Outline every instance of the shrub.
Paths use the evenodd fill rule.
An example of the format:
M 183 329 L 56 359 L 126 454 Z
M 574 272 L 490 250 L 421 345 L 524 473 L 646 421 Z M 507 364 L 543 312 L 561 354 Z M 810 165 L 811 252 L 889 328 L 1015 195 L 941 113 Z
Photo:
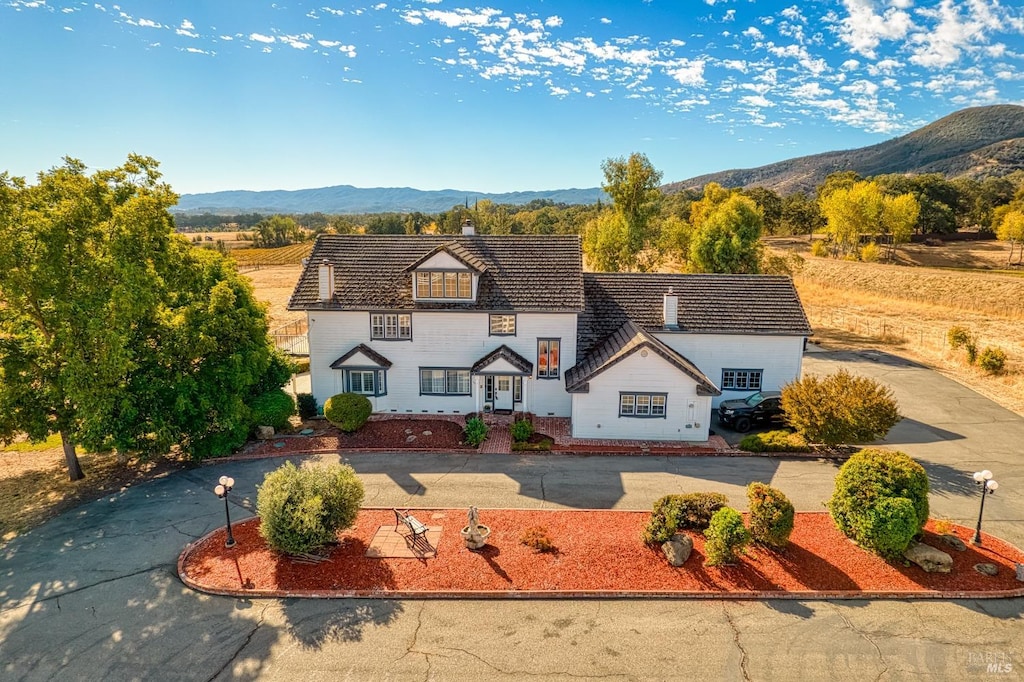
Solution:
M 781 402 L 788 423 L 809 441 L 831 445 L 843 443 L 869 442 L 881 438 L 901 419 L 896 402 L 890 389 L 870 378 L 855 376 L 844 370 L 822 379 L 812 375 L 791 383 L 783 388 Z
M 299 374 L 308 373 L 310 370 L 310 360 L 308 357 L 304 357 L 293 360 L 293 374 Z
M 525 442 L 530 438 L 534 431 L 532 423 L 525 420 L 520 420 L 513 423 L 510 428 L 511 436 L 514 442 Z
M 257 502 L 257 513 L 261 520 L 260 533 L 272 549 L 288 554 L 308 553 L 335 541 L 339 531 L 353 524 L 364 496 L 364 486 L 350 466 L 338 464 L 314 468 L 297 468 L 289 461 L 282 466 L 267 474 L 258 489 Z
M 751 538 L 750 532 L 744 526 L 741 514 L 733 508 L 723 507 L 714 514 L 708 527 L 704 532 L 705 540 L 705 565 L 716 566 L 735 562 L 738 554 L 744 551 Z
M 947 339 L 950 346 L 954 351 L 967 345 L 973 337 L 971 333 L 966 327 L 960 326 L 952 326 L 947 332 Z
M 792 504 L 782 492 L 764 483 L 754 482 L 747 486 L 747 495 L 750 512 L 750 533 L 755 542 L 779 548 L 786 547 L 794 526 L 795 510 Z
M 864 449 L 854 454 L 840 469 L 835 482 L 835 490 L 827 505 L 839 530 L 866 548 L 888 557 L 898 556 L 905 550 L 912 538 L 922 530 L 928 518 L 929 508 L 928 496 L 929 486 L 927 475 L 922 466 L 902 452 L 873 449 Z
M 488 428 L 482 419 L 476 417 L 467 420 L 465 428 L 463 432 L 463 437 L 466 444 L 474 447 L 478 447 L 483 443 L 487 436 Z
M 989 374 L 999 374 L 1003 372 L 1006 362 L 1006 355 L 1004 351 L 999 348 L 986 347 L 981 353 L 978 359 L 978 366 L 983 370 Z
M 828 248 L 824 240 L 817 240 L 812 243 L 811 250 L 811 255 L 817 257 L 826 257 L 828 254 Z
M 549 536 L 546 527 L 537 526 L 526 529 L 520 538 L 521 544 L 531 548 L 538 552 L 549 552 L 556 549 Z
M 659 544 L 668 540 L 680 529 L 706 529 L 713 515 L 728 503 L 727 496 L 716 492 L 698 492 L 695 493 L 666 495 L 655 502 L 649 522 L 642 534 L 643 541 L 648 544 Z
M 301 419 L 306 420 L 317 416 L 318 412 L 318 407 L 317 402 L 313 394 L 309 393 L 301 393 L 296 395 L 298 406 L 298 413 Z
M 747 435 L 739 442 L 739 449 L 750 452 L 803 452 L 808 451 L 809 447 L 806 440 L 801 434 L 783 430 L 774 430 L 766 432 Z
M 295 401 L 290 394 L 286 393 L 283 389 L 278 388 L 264 393 L 257 396 L 250 401 L 250 408 L 254 426 L 271 426 L 276 430 L 281 430 L 289 426 L 289 419 L 296 411 Z
M 860 260 L 864 262 L 876 262 L 880 259 L 881 251 L 877 244 L 873 242 L 865 245 L 860 248 L 859 255 Z
M 935 519 L 933 523 L 934 532 L 939 535 L 944 535 L 951 534 L 953 530 L 953 522 L 947 518 Z
M 372 412 L 372 405 L 367 397 L 359 394 L 351 393 L 343 393 L 331 397 L 324 403 L 324 415 L 329 422 L 344 432 L 354 432 L 365 424 Z

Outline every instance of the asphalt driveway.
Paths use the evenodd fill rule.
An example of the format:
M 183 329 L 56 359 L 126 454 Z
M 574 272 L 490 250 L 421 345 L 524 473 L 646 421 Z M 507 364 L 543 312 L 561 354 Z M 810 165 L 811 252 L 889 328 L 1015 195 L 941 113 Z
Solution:
M 223 506 L 210 490 L 223 472 L 236 478 L 235 519 L 251 513 L 256 485 L 275 460 L 215 465 L 142 485 L 72 511 L 0 548 L 0 676 L 4 679 L 356 679 L 591 679 L 900 679 L 923 676 L 935 679 L 1019 679 L 1024 661 L 1023 600 L 914 602 L 531 601 L 239 600 L 199 595 L 182 586 L 173 570 L 181 546 L 223 523 Z M 830 493 L 836 466 L 828 462 L 757 458 L 677 458 L 365 454 L 347 458 L 365 481 L 368 505 L 425 506 L 649 508 L 654 499 L 668 492 L 719 489 L 740 507 L 746 483 L 760 479 L 782 488 L 800 509 L 817 510 Z M 930 370 L 888 356 L 865 353 L 807 354 L 804 371 L 824 373 L 843 367 L 891 384 L 906 417 L 885 441 L 920 459 L 930 474 L 934 514 L 973 524 L 979 499 L 968 474 L 980 468 L 991 468 L 1002 486 L 986 505 L 986 528 L 1022 545 L 1024 420 Z

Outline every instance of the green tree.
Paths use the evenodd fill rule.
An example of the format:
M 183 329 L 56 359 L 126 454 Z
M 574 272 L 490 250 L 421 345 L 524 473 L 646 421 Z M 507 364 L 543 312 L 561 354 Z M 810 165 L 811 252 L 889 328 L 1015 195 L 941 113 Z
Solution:
M 710 215 L 731 196 L 737 191 L 724 188 L 716 183 L 712 182 L 705 185 L 701 198 L 691 203 L 689 220 L 694 230 L 699 230 Z
M 255 248 L 274 248 L 288 245 L 292 243 L 302 241 L 304 237 L 303 231 L 292 217 L 279 215 L 275 215 L 260 221 L 254 227 L 254 233 L 253 244 Z
M 887 258 L 891 260 L 898 245 L 909 242 L 919 215 L 919 205 L 912 194 L 903 194 L 898 196 L 884 198 L 881 219 L 883 230 L 888 242 Z
M 891 197 L 884 194 L 877 182 L 861 181 L 847 187 L 841 187 L 822 197 L 820 201 L 821 211 L 827 222 L 827 229 L 835 246 L 835 256 L 856 249 L 862 236 L 870 235 L 877 239 L 885 234 L 890 241 L 909 240 L 908 230 L 912 230 L 918 214 L 918 203 L 911 193 Z
M 722 203 L 695 229 L 691 239 L 689 254 L 689 263 L 692 270 L 700 272 L 731 273 L 759 273 L 761 261 L 761 249 L 760 238 L 762 227 L 762 219 L 760 211 L 753 200 L 735 193 Z
M 590 269 L 601 272 L 617 272 L 628 269 L 636 255 L 629 251 L 628 226 L 621 212 L 608 209 L 590 220 L 584 227 L 582 246 Z
M 622 157 L 606 159 L 601 165 L 605 178 L 602 188 L 613 200 L 614 221 L 599 216 L 588 223 L 585 234 L 592 231 L 596 236 L 584 242 L 584 248 L 592 264 L 602 263 L 606 264 L 615 263 L 615 270 L 649 269 L 657 259 L 641 257 L 641 252 L 655 247 L 657 243 L 657 222 L 653 219 L 659 214 L 662 197 L 659 187 L 662 176 L 644 154 L 634 153 L 627 159 Z M 592 247 L 601 251 L 589 251 Z M 612 244 L 613 239 L 619 243 Z
M 819 209 L 818 203 L 800 191 L 787 196 L 782 200 L 780 234 L 787 234 L 792 235 L 807 234 L 810 240 L 814 233 L 825 225 Z
M 133 371 L 133 330 L 141 321 L 153 317 L 159 301 L 160 276 L 174 223 L 167 211 L 177 198 L 159 179 L 154 159 L 131 155 L 123 166 L 86 175 L 84 163 L 67 157 L 61 166 L 39 174 L 37 185 L 0 173 L 0 440 L 7 442 L 20 432 L 37 442 L 59 432 L 71 481 L 85 476 L 76 455 L 76 445 L 101 446 L 107 434 L 106 417 L 123 396 L 121 381 Z
M 758 186 L 743 191 L 742 193 L 754 200 L 761 211 L 763 218 L 765 232 L 770 235 L 781 234 L 782 223 L 783 201 L 780 195 L 772 190 Z

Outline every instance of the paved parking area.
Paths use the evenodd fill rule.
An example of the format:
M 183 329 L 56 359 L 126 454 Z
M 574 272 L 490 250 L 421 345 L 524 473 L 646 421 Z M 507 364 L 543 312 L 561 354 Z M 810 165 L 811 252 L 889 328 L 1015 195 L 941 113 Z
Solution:
M 228 472 L 236 479 L 235 518 L 252 512 L 256 485 L 277 461 L 259 460 L 209 466 L 139 486 L 72 511 L 0 548 L 0 677 L 6 680 L 37 679 L 356 679 L 686 679 L 813 680 L 853 679 L 1019 679 L 1024 668 L 1024 600 L 924 602 L 529 601 L 239 600 L 194 594 L 176 579 L 173 564 L 183 544 L 222 524 L 223 506 L 211 491 L 218 476 Z M 572 457 L 541 455 L 415 455 L 364 454 L 348 457 L 366 484 L 366 504 L 379 506 L 645 508 L 666 492 L 719 489 L 739 505 L 747 482 L 762 479 L 785 490 L 800 509 L 819 509 L 830 493 L 836 465 L 826 462 L 764 458 Z M 972 524 L 979 499 L 968 473 L 983 467 L 994 471 L 1002 486 L 986 505 L 986 528 L 1023 545 L 1024 420 L 931 371 L 890 358 L 848 352 L 807 355 L 805 371 L 828 372 L 843 367 L 890 383 L 907 417 L 885 441 L 921 459 L 932 481 L 934 513 Z

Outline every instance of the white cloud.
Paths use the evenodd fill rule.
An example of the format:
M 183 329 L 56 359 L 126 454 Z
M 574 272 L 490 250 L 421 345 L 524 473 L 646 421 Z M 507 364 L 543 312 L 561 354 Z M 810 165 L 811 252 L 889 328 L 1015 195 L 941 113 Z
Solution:
M 559 87 L 550 87 L 550 94 L 554 96 L 563 97 L 569 94 L 569 91 L 563 88 Z
M 457 28 L 467 26 L 479 27 L 488 25 L 492 17 L 502 14 L 501 10 L 490 8 L 482 8 L 474 10 L 459 8 L 451 11 L 433 10 L 427 10 L 422 13 L 425 18 L 450 28 Z
M 199 36 L 197 33 L 181 28 L 176 29 L 176 34 L 179 35 L 194 38 L 198 38 Z
M 143 27 L 156 28 L 160 28 L 163 26 L 158 22 L 142 18 L 144 19 L 140 19 L 136 22 L 138 26 Z
M 68 26 L 65 26 L 62 28 L 66 31 L 73 32 L 74 30 L 73 28 Z
M 264 43 L 275 43 L 275 37 L 257 33 L 251 33 L 248 40 L 252 41 Z
M 749 37 L 755 40 L 762 40 L 764 36 L 763 32 L 757 28 L 752 26 L 746 29 L 742 33 L 742 35 Z
M 190 30 L 194 29 L 194 25 L 189 19 L 185 19 L 181 22 L 180 27 L 181 29 Z
M 557 15 L 555 16 L 551 16 L 544 20 L 544 25 L 548 27 L 559 27 L 563 25 L 563 19 Z
M 969 0 L 961 7 L 951 0 L 943 0 L 937 9 L 919 9 L 918 14 L 938 21 L 938 25 L 914 34 L 911 41 L 915 44 L 914 53 L 908 60 L 912 63 L 927 68 L 935 69 L 949 66 L 959 60 L 962 49 L 972 49 L 975 44 L 987 42 L 988 32 L 1002 29 L 1003 20 L 1001 11 L 998 16 L 993 9 L 1001 9 L 997 1 L 990 5 L 986 0 Z M 961 9 L 966 10 L 966 14 L 961 13 Z
M 605 24 L 611 24 L 612 20 L 609 18 L 605 17 L 601 17 L 600 19 L 600 23 Z
M 772 107 L 776 105 L 762 95 L 749 95 L 740 98 L 738 103 L 748 106 L 760 108 Z
M 848 59 L 842 63 L 840 68 L 848 71 L 857 69 L 860 65 L 860 62 L 854 59 Z
M 675 65 L 666 68 L 666 73 L 682 85 L 687 86 L 699 86 L 705 83 L 704 75 L 705 64 L 705 60 L 692 60 L 682 59 Z
M 375 5 L 373 5 L 372 9 L 379 11 L 387 8 L 387 4 L 382 2 Z
M 914 26 L 913 21 L 907 12 L 897 7 L 890 7 L 883 12 L 878 13 L 875 0 L 842 0 L 848 15 L 840 21 L 839 38 L 855 52 L 871 59 L 876 58 L 876 50 L 882 40 L 899 40 L 905 37 Z

